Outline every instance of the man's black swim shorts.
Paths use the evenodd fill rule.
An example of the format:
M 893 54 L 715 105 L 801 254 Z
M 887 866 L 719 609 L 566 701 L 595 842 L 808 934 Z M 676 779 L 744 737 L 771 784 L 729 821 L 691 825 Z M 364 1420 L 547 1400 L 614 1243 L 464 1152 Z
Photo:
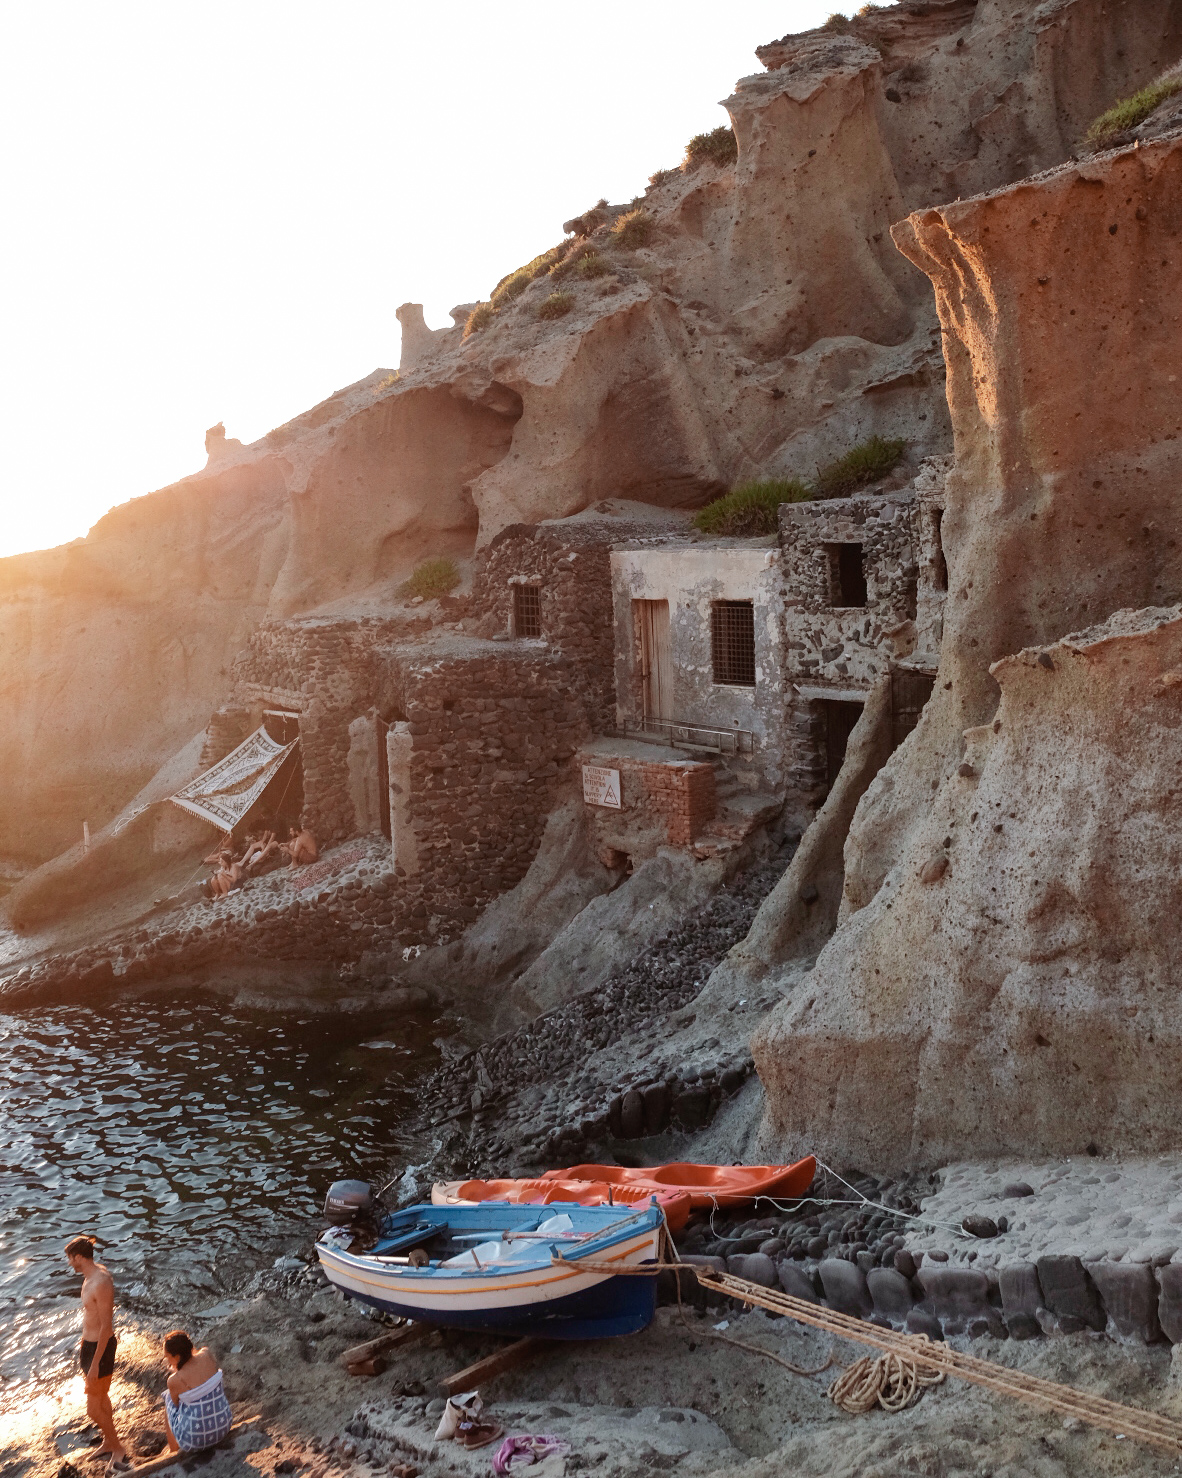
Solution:
M 98 1373 L 99 1378 L 112 1376 L 113 1372 L 117 1342 L 117 1337 L 112 1334 L 101 1356 Z M 83 1340 L 80 1344 L 79 1356 L 81 1369 L 84 1377 L 88 1377 L 97 1346 L 97 1342 Z

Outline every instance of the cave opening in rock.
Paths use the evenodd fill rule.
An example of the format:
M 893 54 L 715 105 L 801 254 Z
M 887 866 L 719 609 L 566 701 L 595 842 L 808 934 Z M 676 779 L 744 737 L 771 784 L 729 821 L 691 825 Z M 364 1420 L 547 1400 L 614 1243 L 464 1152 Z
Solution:
M 937 507 L 932 509 L 931 518 L 932 548 L 932 579 L 934 590 L 945 593 L 948 588 L 948 569 L 942 541 L 942 522 L 944 509 Z

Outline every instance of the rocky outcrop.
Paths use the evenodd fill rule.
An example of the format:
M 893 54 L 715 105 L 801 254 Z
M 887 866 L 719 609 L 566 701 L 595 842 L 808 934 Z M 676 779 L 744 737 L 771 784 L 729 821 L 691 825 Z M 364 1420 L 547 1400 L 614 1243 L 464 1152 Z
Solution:
M 1069 1153 L 1087 1145 L 1157 1147 L 1172 1141 L 1182 1021 L 1173 1005 L 1174 799 L 1180 721 L 1172 706 L 1182 648 L 1182 591 L 1182 415 L 1177 394 L 1182 263 L 1177 251 L 1182 146 L 1175 140 L 1107 156 L 992 195 L 915 214 L 894 233 L 902 248 L 932 276 L 943 328 L 956 447 L 942 522 L 949 586 L 936 691 L 916 730 L 875 778 L 858 808 L 846 849 L 845 920 L 794 997 L 757 1033 L 753 1050 L 769 1094 L 768 1140 L 803 1135 L 824 1154 L 888 1165 L 1014 1150 Z
M 871 434 L 906 437 L 913 457 L 948 449 L 937 323 L 921 275 L 892 249 L 887 228 L 903 211 L 1004 182 L 1065 157 L 1093 115 L 1182 54 L 1176 6 L 1152 0 L 1131 9 L 1089 0 L 1057 0 L 1032 12 L 1015 0 L 942 0 L 859 16 L 848 33 L 789 37 L 762 52 L 768 71 L 741 82 L 727 103 L 738 142 L 738 162 L 660 172 L 637 207 L 643 214 L 632 236 L 615 231 L 627 207 L 598 207 L 568 223 L 598 262 L 555 279 L 544 272 L 465 339 L 466 304 L 449 330 L 428 330 L 416 305 L 403 304 L 404 354 L 401 375 L 378 371 L 245 449 L 212 430 L 206 471 L 116 511 L 68 549 L 0 562 L 1 763 L 9 780 L 0 828 L 0 851 L 39 859 L 111 815 L 224 701 L 223 673 L 262 617 L 380 605 L 422 556 L 467 554 L 509 524 L 564 516 L 618 494 L 670 507 L 691 507 L 748 475 L 805 474 Z M 540 318 L 538 309 L 556 291 L 566 295 Z

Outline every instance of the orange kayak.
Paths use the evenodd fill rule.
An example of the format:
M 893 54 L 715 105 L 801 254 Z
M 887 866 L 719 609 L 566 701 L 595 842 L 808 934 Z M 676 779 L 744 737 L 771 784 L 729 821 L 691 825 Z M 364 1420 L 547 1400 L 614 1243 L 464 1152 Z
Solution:
M 816 1171 L 816 1159 L 810 1156 L 790 1166 L 723 1166 L 686 1163 L 636 1168 L 595 1164 L 584 1164 L 545 1173 L 543 1180 L 606 1182 L 616 1188 L 617 1197 L 625 1187 L 649 1191 L 677 1190 L 686 1194 L 694 1208 L 737 1206 L 762 1197 L 795 1198 L 807 1192 Z
M 608 1183 L 575 1177 L 548 1177 L 535 1179 L 509 1179 L 436 1182 L 432 1189 L 432 1203 L 438 1205 L 461 1205 L 493 1200 L 532 1204 L 550 1204 L 556 1202 L 573 1202 L 583 1205 L 617 1204 L 622 1205 L 647 1204 L 654 1196 L 664 1212 L 670 1231 L 677 1233 L 683 1228 L 692 1208 L 690 1196 L 679 1188 Z

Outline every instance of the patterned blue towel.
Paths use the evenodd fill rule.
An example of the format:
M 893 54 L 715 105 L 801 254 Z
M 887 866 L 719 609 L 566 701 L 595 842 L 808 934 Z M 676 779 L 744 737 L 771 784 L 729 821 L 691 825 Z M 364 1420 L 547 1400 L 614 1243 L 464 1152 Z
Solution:
M 224 1391 L 222 1372 L 219 1370 L 205 1382 L 191 1390 L 183 1392 L 178 1403 L 166 1390 L 164 1400 L 169 1425 L 180 1448 L 185 1451 L 198 1451 L 215 1445 L 226 1437 L 232 1424 L 231 1409 Z

